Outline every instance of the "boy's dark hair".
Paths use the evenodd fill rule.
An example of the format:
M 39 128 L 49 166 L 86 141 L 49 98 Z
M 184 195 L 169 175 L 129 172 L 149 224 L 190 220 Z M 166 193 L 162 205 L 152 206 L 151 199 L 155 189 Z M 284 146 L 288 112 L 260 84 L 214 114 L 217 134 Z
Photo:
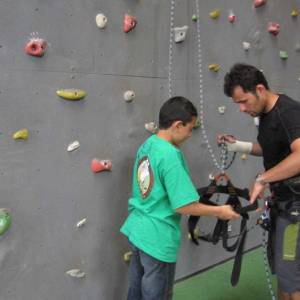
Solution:
M 233 91 L 236 86 L 241 86 L 244 92 L 249 92 L 256 93 L 256 85 L 260 84 L 264 85 L 267 90 L 269 90 L 268 82 L 262 72 L 255 67 L 250 65 L 238 63 L 231 68 L 230 72 L 225 75 L 224 84 L 224 92 L 228 97 L 232 97 Z
M 185 98 L 180 96 L 176 96 L 171 98 L 164 103 L 161 108 L 159 114 L 159 128 L 162 129 L 167 129 L 171 126 L 174 121 L 182 121 L 184 126 L 187 123 L 192 121 L 192 117 L 196 117 L 198 116 L 197 111 L 195 107 L 192 102 Z

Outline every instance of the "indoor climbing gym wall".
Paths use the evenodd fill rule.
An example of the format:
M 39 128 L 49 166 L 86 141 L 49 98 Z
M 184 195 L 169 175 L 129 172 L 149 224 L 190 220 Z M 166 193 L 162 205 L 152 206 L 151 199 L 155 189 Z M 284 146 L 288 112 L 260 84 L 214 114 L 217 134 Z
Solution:
M 256 140 L 257 122 L 238 111 L 238 107 L 223 94 L 223 77 L 234 63 L 241 62 L 252 64 L 263 70 L 273 90 L 284 93 L 300 101 L 300 71 L 299 0 L 226 0 L 171 0 L 167 1 L 123 0 L 50 0 L 1 0 L 0 5 L 0 213 L 0 300 L 117 300 L 126 299 L 128 262 L 130 256 L 128 243 L 119 230 L 127 215 L 127 203 L 131 190 L 132 169 L 137 147 L 157 129 L 159 107 L 171 96 L 182 95 L 193 101 L 199 112 L 199 124 L 192 137 L 183 147 L 194 183 L 199 188 L 208 185 L 211 179 L 225 169 L 233 184 L 242 189 L 249 187 L 254 177 L 262 168 L 262 160 L 230 153 L 216 145 L 216 134 L 222 132 L 230 133 L 243 140 Z M 221 241 L 215 245 L 199 240 L 199 246 L 193 243 L 187 229 L 187 217 L 182 217 L 182 245 L 176 273 L 177 281 L 235 256 L 235 252 L 229 252 L 224 249 Z M 259 214 L 251 212 L 245 251 L 261 245 L 262 229 L 255 224 Z M 211 233 L 217 220 L 211 218 L 201 218 L 196 226 L 195 235 Z M 239 233 L 239 221 L 234 221 L 228 228 L 229 244 L 234 243 Z M 220 194 L 215 200 L 221 203 L 225 196 Z M 246 270 L 241 269 L 241 281 Z

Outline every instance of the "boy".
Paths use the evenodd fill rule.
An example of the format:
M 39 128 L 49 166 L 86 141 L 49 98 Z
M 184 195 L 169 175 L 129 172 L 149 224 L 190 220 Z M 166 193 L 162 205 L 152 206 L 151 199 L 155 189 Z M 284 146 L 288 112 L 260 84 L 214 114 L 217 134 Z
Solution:
M 138 150 L 133 173 L 133 189 L 132 196 L 129 200 L 129 215 L 120 231 L 127 236 L 132 248 L 129 275 L 129 288 L 127 300 L 171 300 L 176 261 L 181 238 L 180 225 L 181 214 L 215 216 L 222 219 L 234 219 L 239 217 L 229 205 L 219 206 L 210 206 L 198 203 L 199 195 L 191 180 L 184 157 L 178 146 L 191 136 L 197 117 L 197 110 L 191 102 L 183 97 L 173 97 L 164 103 L 160 110 L 159 117 L 159 132 L 146 140 Z

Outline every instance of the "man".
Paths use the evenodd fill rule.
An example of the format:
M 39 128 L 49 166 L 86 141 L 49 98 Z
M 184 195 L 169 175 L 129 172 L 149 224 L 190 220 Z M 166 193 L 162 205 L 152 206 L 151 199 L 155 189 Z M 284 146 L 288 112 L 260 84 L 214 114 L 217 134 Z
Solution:
M 129 215 L 120 231 L 127 236 L 132 248 L 132 254 L 130 262 L 128 300 L 171 300 L 175 268 L 181 237 L 180 222 L 181 214 L 215 216 L 223 220 L 235 219 L 239 217 L 229 205 L 217 206 L 210 206 L 198 202 L 199 195 L 191 180 L 186 162 L 179 146 L 191 136 L 197 117 L 197 111 L 193 104 L 187 99 L 183 97 L 173 97 L 164 103 L 160 110 L 159 117 L 159 131 L 146 140 L 138 150 L 133 171 L 132 195 L 129 201 Z
M 271 249 L 274 255 L 274 266 L 278 281 L 278 295 L 281 300 L 300 300 L 300 239 L 299 235 L 300 193 L 297 194 L 297 183 L 294 187 L 289 179 L 300 175 L 300 104 L 283 94 L 277 94 L 270 90 L 268 83 L 261 71 L 252 66 L 244 64 L 235 64 L 225 76 L 224 85 L 224 93 L 234 101 L 239 107 L 240 111 L 260 119 L 257 138 L 258 142 L 254 143 L 238 141 L 233 136 L 224 134 L 218 135 L 218 142 L 226 141 L 229 151 L 235 151 L 263 157 L 265 171 L 257 175 L 250 194 L 250 202 L 252 203 L 262 196 L 268 183 L 274 196 L 274 205 L 271 209 L 274 224 L 268 237 L 274 237 Z

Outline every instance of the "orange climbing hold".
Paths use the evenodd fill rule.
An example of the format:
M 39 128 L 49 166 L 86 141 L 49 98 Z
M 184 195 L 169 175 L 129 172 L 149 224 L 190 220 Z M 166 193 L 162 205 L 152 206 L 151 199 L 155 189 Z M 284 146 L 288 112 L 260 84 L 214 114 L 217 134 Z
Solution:
M 42 57 L 44 55 L 46 47 L 47 44 L 45 40 L 40 38 L 33 38 L 26 44 L 25 48 L 25 52 L 29 55 L 38 57 Z
M 101 172 L 104 171 L 111 171 L 112 167 L 112 162 L 109 160 L 100 160 L 96 158 L 92 160 L 91 165 L 91 170 L 95 173 Z
M 133 16 L 127 14 L 126 13 L 124 17 L 123 30 L 126 34 L 127 33 L 134 29 L 137 23 L 137 19 Z

